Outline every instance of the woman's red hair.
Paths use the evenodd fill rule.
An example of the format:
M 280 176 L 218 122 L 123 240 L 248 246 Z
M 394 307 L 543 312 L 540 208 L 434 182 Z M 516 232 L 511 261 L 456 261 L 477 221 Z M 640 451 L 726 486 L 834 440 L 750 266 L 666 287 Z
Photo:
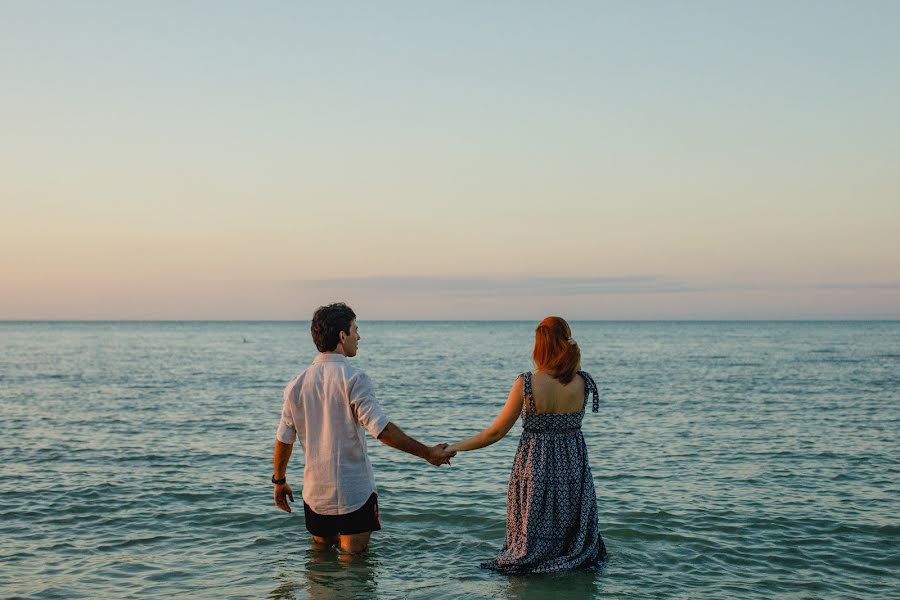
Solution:
M 563 384 L 568 384 L 573 378 L 580 365 L 580 350 L 571 338 L 571 330 L 567 322 L 560 317 L 550 316 L 540 322 L 535 331 L 535 342 L 533 352 L 533 359 L 538 369 L 549 374 Z

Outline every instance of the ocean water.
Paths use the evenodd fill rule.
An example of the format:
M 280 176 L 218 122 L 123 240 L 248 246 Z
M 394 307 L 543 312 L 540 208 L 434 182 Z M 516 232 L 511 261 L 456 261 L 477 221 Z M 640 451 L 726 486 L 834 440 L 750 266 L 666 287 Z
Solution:
M 586 370 L 593 374 L 601 390 L 601 413 L 585 415 L 584 430 L 597 491 L 600 526 L 611 557 L 603 570 L 538 576 L 504 576 L 477 568 L 501 548 L 505 529 L 505 490 L 521 426 L 493 447 L 456 456 L 451 467 L 438 468 L 370 440 L 383 524 L 364 558 L 347 564 L 335 552 L 311 552 L 298 495 L 293 515 L 277 511 L 271 499 L 271 453 L 284 384 L 316 355 L 304 322 L 5 322 L 0 333 L 0 597 L 69 598 L 547 598 L 900 598 L 900 322 L 573 322 Z M 382 406 L 399 426 L 424 442 L 457 441 L 492 422 L 517 374 L 529 369 L 534 322 L 372 322 L 362 321 L 358 365 L 374 378 Z M 298 446 L 287 473 L 300 492 L 302 456 Z

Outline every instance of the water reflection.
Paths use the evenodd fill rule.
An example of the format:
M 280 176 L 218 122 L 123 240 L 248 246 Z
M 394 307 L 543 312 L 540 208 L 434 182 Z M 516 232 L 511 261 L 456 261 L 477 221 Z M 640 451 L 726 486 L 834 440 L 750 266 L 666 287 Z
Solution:
M 358 556 L 351 556 L 341 553 L 334 547 L 323 549 L 308 548 L 304 552 L 302 566 L 294 557 L 285 556 L 274 563 L 276 587 L 269 593 L 268 598 L 291 600 L 299 598 L 307 598 L 311 600 L 328 600 L 336 598 L 365 597 L 375 597 L 378 589 L 376 575 L 378 561 L 368 553 Z
M 583 571 L 570 571 L 552 574 L 518 575 L 507 577 L 507 584 L 502 590 L 502 596 L 510 600 L 534 600 L 554 597 L 555 596 L 576 599 L 601 597 L 603 590 L 602 583 L 603 579 L 601 570 L 587 570 Z

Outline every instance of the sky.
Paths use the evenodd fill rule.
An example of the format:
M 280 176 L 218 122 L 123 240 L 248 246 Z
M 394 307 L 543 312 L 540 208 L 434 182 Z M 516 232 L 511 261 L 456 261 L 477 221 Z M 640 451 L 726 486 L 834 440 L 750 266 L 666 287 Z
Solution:
M 549 314 L 585 319 L 900 319 L 900 3 L 894 2 L 352 2 L 43 2 L 0 0 L 0 319 L 308 319 L 319 304 L 346 300 L 362 319 L 539 319 Z

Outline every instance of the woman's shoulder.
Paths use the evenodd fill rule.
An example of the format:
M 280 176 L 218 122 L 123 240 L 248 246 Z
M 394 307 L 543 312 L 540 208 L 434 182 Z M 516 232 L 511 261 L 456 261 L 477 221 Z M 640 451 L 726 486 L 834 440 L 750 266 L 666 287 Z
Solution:
M 519 374 L 514 381 L 511 387 L 511 393 L 525 393 L 530 390 L 532 382 L 531 377 L 532 373 L 530 372 L 524 372 Z

